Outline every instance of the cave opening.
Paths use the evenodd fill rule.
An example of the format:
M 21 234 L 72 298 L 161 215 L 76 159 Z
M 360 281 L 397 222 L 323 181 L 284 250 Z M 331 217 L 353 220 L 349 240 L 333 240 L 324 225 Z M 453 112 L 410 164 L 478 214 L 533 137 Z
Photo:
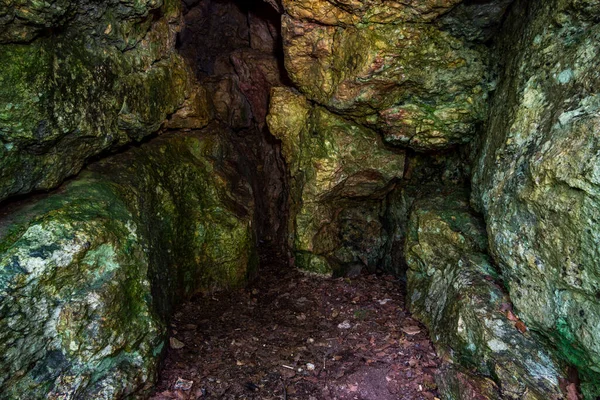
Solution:
M 598 260 L 598 152 L 600 7 L 597 0 L 110 0 L 60 0 L 49 2 L 18 0 L 0 6 L 0 399 L 237 398 L 284 399 L 469 399 L 594 400 L 600 396 L 600 316 Z

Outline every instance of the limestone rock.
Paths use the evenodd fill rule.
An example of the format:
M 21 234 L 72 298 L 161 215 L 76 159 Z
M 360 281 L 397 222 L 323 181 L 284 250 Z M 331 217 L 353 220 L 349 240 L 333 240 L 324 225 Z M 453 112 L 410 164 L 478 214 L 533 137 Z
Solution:
M 478 1 L 466 1 L 461 3 L 434 23 L 442 29 L 449 32 L 456 37 L 462 37 L 466 39 L 470 42 L 486 42 L 493 38 L 498 31 L 508 8 L 513 2 L 513 0 L 482 0 Z
M 156 131 L 168 114 L 174 112 L 185 99 L 188 75 L 182 59 L 174 51 L 179 2 L 150 0 L 144 1 L 104 2 L 100 5 L 83 1 L 28 2 L 9 0 L 8 17 L 0 20 L 3 36 L 10 43 L 0 44 L 0 201 L 10 196 L 54 188 L 67 177 L 78 172 L 86 160 L 100 153 L 140 139 Z M 154 18 L 152 13 L 161 13 L 162 18 Z
M 230 58 L 240 82 L 239 87 L 241 92 L 247 100 L 251 108 L 252 116 L 257 123 L 264 124 L 269 106 L 269 96 L 272 87 L 281 85 L 279 63 L 272 53 L 267 53 L 260 51 L 249 49 L 241 49 L 232 53 Z
M 267 120 L 272 134 L 282 141 L 282 151 L 291 172 L 290 226 L 294 228 L 290 239 L 297 254 L 296 262 L 302 267 L 325 272 L 335 269 L 337 274 L 346 265 L 358 264 L 374 268 L 383 256 L 386 238 L 382 220 L 385 209 L 382 202 L 393 180 L 402 178 L 404 170 L 404 152 L 385 148 L 378 134 L 335 115 L 321 107 L 312 105 L 302 96 L 289 89 L 277 88 L 272 91 L 271 109 Z
M 286 68 L 291 78 L 309 98 L 364 125 L 381 131 L 387 143 L 423 150 L 445 148 L 470 141 L 485 114 L 488 83 L 486 53 L 428 24 L 417 24 L 341 26 L 320 25 L 315 23 L 284 16 L 282 29 Z
M 559 349 L 559 355 L 578 368 L 585 397 L 592 399 L 600 395 L 600 272 L 598 265 L 600 232 L 597 222 L 600 218 L 600 188 L 597 138 L 600 127 L 600 76 L 597 68 L 600 51 L 600 8 L 597 1 L 554 0 L 550 1 L 517 2 L 509 17 L 495 52 L 502 55 L 505 73 L 501 76 L 498 91 L 492 103 L 489 123 L 474 170 L 474 188 L 473 201 L 483 211 L 488 228 L 491 252 L 500 267 L 516 309 L 527 325 L 540 332 Z
M 483 223 L 469 212 L 468 198 L 464 193 L 446 188 L 426 195 L 414 205 L 411 213 L 405 250 L 407 263 L 408 305 L 413 315 L 427 326 L 438 351 L 455 363 L 495 381 L 501 398 L 516 399 L 563 399 L 563 394 L 559 386 L 564 376 L 562 366 L 551 353 L 542 346 L 538 337 L 524 328 L 509 311 L 511 306 L 510 299 L 496 282 L 500 278 L 486 253 L 487 240 Z M 475 378 L 474 387 L 480 386 L 480 378 Z M 447 387 L 455 386 L 451 381 L 445 380 Z M 482 398 L 498 398 L 497 396 L 487 395 Z M 455 374 L 453 379 L 464 379 Z
M 172 114 L 164 124 L 163 127 L 169 129 L 201 129 L 207 126 L 210 122 L 212 118 L 212 106 L 206 88 L 200 85 L 195 85 L 190 91 L 189 97 L 185 99 L 183 105 L 178 109 L 176 113 Z
M 292 17 L 316 22 L 326 25 L 355 24 L 362 23 L 375 23 L 379 24 L 409 22 L 427 22 L 432 20 L 448 11 L 463 0 L 411 0 L 407 1 L 369 0 L 364 1 L 350 0 L 283 0 L 283 5 L 285 9 Z
M 159 356 L 166 342 L 165 325 L 175 305 L 184 298 L 202 289 L 241 285 L 255 262 L 255 242 L 252 224 L 253 209 L 248 186 L 228 170 L 232 156 L 217 134 L 221 128 L 213 127 L 185 136 L 168 135 L 138 148 L 95 164 L 57 192 L 15 208 L 0 220 L 0 391 L 9 398 L 21 398 L 24 392 L 28 398 L 78 398 L 115 399 L 145 392 L 154 379 Z
M 459 367 L 451 365 L 447 365 L 442 367 L 439 373 L 436 377 L 436 381 L 439 391 L 443 396 L 445 400 L 502 400 L 497 385 L 489 378 L 474 375 L 464 371 Z

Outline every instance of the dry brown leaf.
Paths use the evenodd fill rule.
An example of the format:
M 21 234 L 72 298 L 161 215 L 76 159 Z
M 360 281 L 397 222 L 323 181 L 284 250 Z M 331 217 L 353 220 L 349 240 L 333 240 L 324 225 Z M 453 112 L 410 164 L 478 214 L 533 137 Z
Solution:
M 567 387 L 567 400 L 579 400 L 580 397 L 579 396 L 577 388 L 575 383 L 570 383 Z
M 525 333 L 527 331 L 527 327 L 526 326 L 522 321 L 518 321 L 515 325 L 515 326 L 521 333 Z
M 405 333 L 409 335 L 415 335 L 421 332 L 420 328 L 417 326 L 406 326 L 408 327 L 403 327 L 402 330 Z
M 519 319 L 512 311 L 508 310 L 506 313 L 507 318 L 511 321 L 519 321 Z

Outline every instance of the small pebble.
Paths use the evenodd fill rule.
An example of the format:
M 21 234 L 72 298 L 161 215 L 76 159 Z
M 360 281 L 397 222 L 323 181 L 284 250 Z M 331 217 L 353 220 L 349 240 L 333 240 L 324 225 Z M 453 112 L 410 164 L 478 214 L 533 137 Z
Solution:
M 338 323 L 338 328 L 341 329 L 350 329 L 351 327 L 350 321 L 346 320 L 345 321 L 339 324 Z

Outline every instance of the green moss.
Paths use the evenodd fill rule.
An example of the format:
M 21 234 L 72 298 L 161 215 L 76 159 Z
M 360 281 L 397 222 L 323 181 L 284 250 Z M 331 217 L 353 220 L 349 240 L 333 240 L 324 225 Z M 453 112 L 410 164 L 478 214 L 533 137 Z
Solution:
M 405 250 L 407 266 L 408 302 L 411 312 L 427 326 L 439 352 L 467 370 L 472 370 L 496 382 L 501 397 L 541 399 L 562 396 L 559 383 L 565 374 L 563 365 L 535 334 L 528 332 L 521 333 L 503 313 L 503 307 L 511 304 L 510 298 L 495 281 L 499 276 L 486 253 L 486 232 L 483 224 L 469 211 L 466 193 L 446 189 L 436 193 L 431 193 L 415 203 L 409 222 Z M 455 392 L 453 385 L 447 384 L 446 389 Z M 475 376 L 473 385 L 479 380 Z
M 0 323 L 0 340 L 9 350 L 0 355 L 0 389 L 10 397 L 25 392 L 33 398 L 46 398 L 62 393 L 92 398 L 120 398 L 143 386 L 154 377 L 168 317 L 179 302 L 197 291 L 242 285 L 257 262 L 251 200 L 229 187 L 231 179 L 219 166 L 227 159 L 229 150 L 219 135 L 221 126 L 186 136 L 167 135 L 117 156 L 110 157 L 92 166 L 58 192 L 16 211 L 7 221 L 0 221 L 0 294 L 3 298 Z M 26 330 L 27 342 L 19 339 Z
M 11 44 L 0 44 L 0 154 L 0 201 L 10 196 L 56 187 L 67 177 L 78 172 L 88 158 L 131 141 L 138 140 L 156 131 L 162 122 L 184 102 L 188 90 L 189 72 L 181 58 L 171 49 L 173 34 L 165 17 L 156 20 L 148 17 L 148 11 L 159 4 L 140 2 L 117 12 L 110 5 L 102 16 L 90 16 L 85 27 L 79 26 L 74 35 L 68 25 L 60 35 L 40 38 L 27 45 Z M 170 19 L 174 18 L 180 9 L 171 0 L 164 5 Z M 85 24 L 85 21 L 73 18 L 72 25 Z M 133 12 L 135 17 L 129 18 L 123 12 Z M 85 11 L 94 13 L 95 7 Z
M 291 78 L 307 97 L 358 123 L 382 131 L 387 143 L 422 151 L 446 148 L 472 141 L 479 123 L 485 118 L 487 110 L 487 94 L 491 89 L 487 69 L 487 49 L 473 45 L 444 32 L 429 24 L 358 24 L 354 26 L 315 25 L 303 20 L 286 16 L 283 20 L 283 31 L 286 66 Z M 312 51 L 315 43 L 319 44 L 319 52 Z

